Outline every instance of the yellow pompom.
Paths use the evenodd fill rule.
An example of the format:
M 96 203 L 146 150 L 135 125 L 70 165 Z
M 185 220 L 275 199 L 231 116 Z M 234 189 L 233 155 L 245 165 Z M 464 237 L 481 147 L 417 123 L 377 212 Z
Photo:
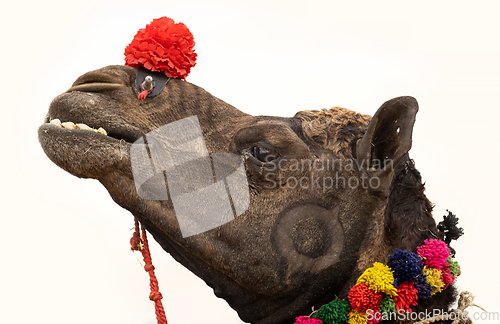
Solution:
M 444 287 L 444 283 L 441 278 L 441 270 L 439 270 L 435 268 L 427 269 L 429 268 L 424 267 L 423 272 L 426 276 L 427 278 L 427 282 L 431 285 L 433 289 L 431 293 L 432 296 L 438 292 L 441 292 L 443 287 Z
M 375 262 L 373 266 L 369 268 L 361 275 L 357 281 L 357 284 L 363 283 L 365 284 L 376 293 L 380 292 L 391 296 L 395 296 L 397 295 L 396 291 L 398 290 L 394 287 L 394 277 L 391 269 L 387 266 L 379 262 Z
M 360 312 L 357 310 L 352 310 L 349 316 L 348 324 L 367 324 L 367 320 L 366 315 L 364 315 Z

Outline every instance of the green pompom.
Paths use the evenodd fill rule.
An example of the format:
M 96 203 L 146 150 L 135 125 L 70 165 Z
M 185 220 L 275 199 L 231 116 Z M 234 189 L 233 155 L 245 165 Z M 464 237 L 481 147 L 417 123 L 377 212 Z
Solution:
M 458 273 L 459 265 L 457 261 L 453 261 L 451 257 L 451 256 L 447 259 L 447 263 L 449 263 L 450 264 L 449 269 L 451 273 L 452 273 L 454 277 L 457 277 Z
M 322 306 L 316 313 L 314 313 L 312 317 L 319 319 L 325 324 L 343 324 L 347 322 L 347 315 L 350 311 L 349 303 L 344 300 L 336 299 L 331 302 Z
M 394 299 L 387 295 L 383 297 L 380 303 L 380 312 L 382 313 L 386 313 L 388 314 L 397 312 L 396 305 Z

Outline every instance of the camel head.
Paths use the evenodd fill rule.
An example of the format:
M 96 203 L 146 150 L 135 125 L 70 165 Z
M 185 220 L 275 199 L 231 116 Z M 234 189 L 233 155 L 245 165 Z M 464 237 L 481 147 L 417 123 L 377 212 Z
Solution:
M 39 140 L 47 156 L 58 166 L 77 177 L 96 179 L 105 187 L 115 202 L 132 213 L 142 223 L 164 250 L 213 288 L 216 295 L 226 300 L 244 321 L 254 323 L 291 323 L 297 315 L 309 314 L 312 306 L 318 307 L 338 296 L 345 296 L 361 272 L 375 261 L 385 262 L 388 255 L 398 248 L 413 250 L 426 239 L 439 235 L 431 215 L 431 205 L 423 193 L 420 176 L 407 154 L 411 146 L 411 136 L 418 105 L 413 97 L 400 97 L 384 102 L 372 118 L 337 106 L 329 110 L 301 111 L 291 118 L 248 115 L 212 95 L 200 87 L 177 78 L 170 79 L 157 95 L 138 100 L 139 91 L 135 82 L 139 70 L 133 67 L 116 65 L 89 72 L 79 77 L 67 91 L 56 97 L 50 105 L 45 122 L 38 130 Z M 156 180 L 161 179 L 168 189 L 166 199 L 150 199 L 137 184 L 136 151 L 146 152 L 145 160 L 152 160 L 151 152 L 143 149 L 154 130 L 187 120 L 196 122 L 192 128 L 206 148 L 208 158 L 207 181 L 216 184 L 222 181 L 217 174 L 216 154 L 226 153 L 229 158 L 219 161 L 221 165 L 235 157 L 239 175 L 241 199 L 234 194 L 230 203 L 234 216 L 218 226 L 187 234 L 181 227 L 189 228 L 189 223 L 180 224 L 179 209 L 190 210 L 189 200 L 175 201 L 175 189 L 167 170 L 157 170 Z M 177 180 L 187 188 L 199 172 L 198 163 L 175 163 L 185 157 L 171 153 L 170 157 L 179 170 Z M 167 137 L 157 139 L 160 145 L 175 146 L 176 142 Z M 232 193 L 226 180 L 224 194 Z M 207 199 L 205 208 L 214 210 Z M 227 217 L 211 213 L 209 217 Z M 192 212 L 203 213 L 199 207 Z

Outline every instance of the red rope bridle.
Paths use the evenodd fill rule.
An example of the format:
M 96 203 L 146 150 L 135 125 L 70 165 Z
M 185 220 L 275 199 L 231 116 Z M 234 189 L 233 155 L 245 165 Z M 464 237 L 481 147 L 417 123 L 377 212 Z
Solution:
M 139 222 L 137 218 L 135 218 L 135 230 L 132 237 L 130 241 L 132 251 L 141 251 L 145 263 L 144 270 L 149 273 L 150 281 L 150 290 L 151 292 L 149 298 L 151 300 L 155 303 L 155 311 L 158 324 L 168 324 L 163 306 L 161 300 L 163 297 L 159 290 L 158 282 L 154 272 L 154 268 L 149 248 L 146 231 L 144 227 Z

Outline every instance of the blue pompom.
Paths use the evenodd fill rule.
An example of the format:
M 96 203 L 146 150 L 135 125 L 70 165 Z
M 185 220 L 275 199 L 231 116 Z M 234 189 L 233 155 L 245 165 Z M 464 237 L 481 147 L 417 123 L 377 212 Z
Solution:
M 422 273 L 423 274 L 420 274 L 414 278 L 414 286 L 417 290 L 417 295 L 418 299 L 426 299 L 431 297 L 431 293 L 433 289 L 432 287 L 427 281 L 426 275 Z
M 413 281 L 416 276 L 422 273 L 423 267 L 422 261 L 419 255 L 410 251 L 408 251 L 397 249 L 394 254 L 389 256 L 389 266 L 392 270 L 394 272 L 394 276 L 397 280 L 398 284 L 405 282 L 409 282 Z

